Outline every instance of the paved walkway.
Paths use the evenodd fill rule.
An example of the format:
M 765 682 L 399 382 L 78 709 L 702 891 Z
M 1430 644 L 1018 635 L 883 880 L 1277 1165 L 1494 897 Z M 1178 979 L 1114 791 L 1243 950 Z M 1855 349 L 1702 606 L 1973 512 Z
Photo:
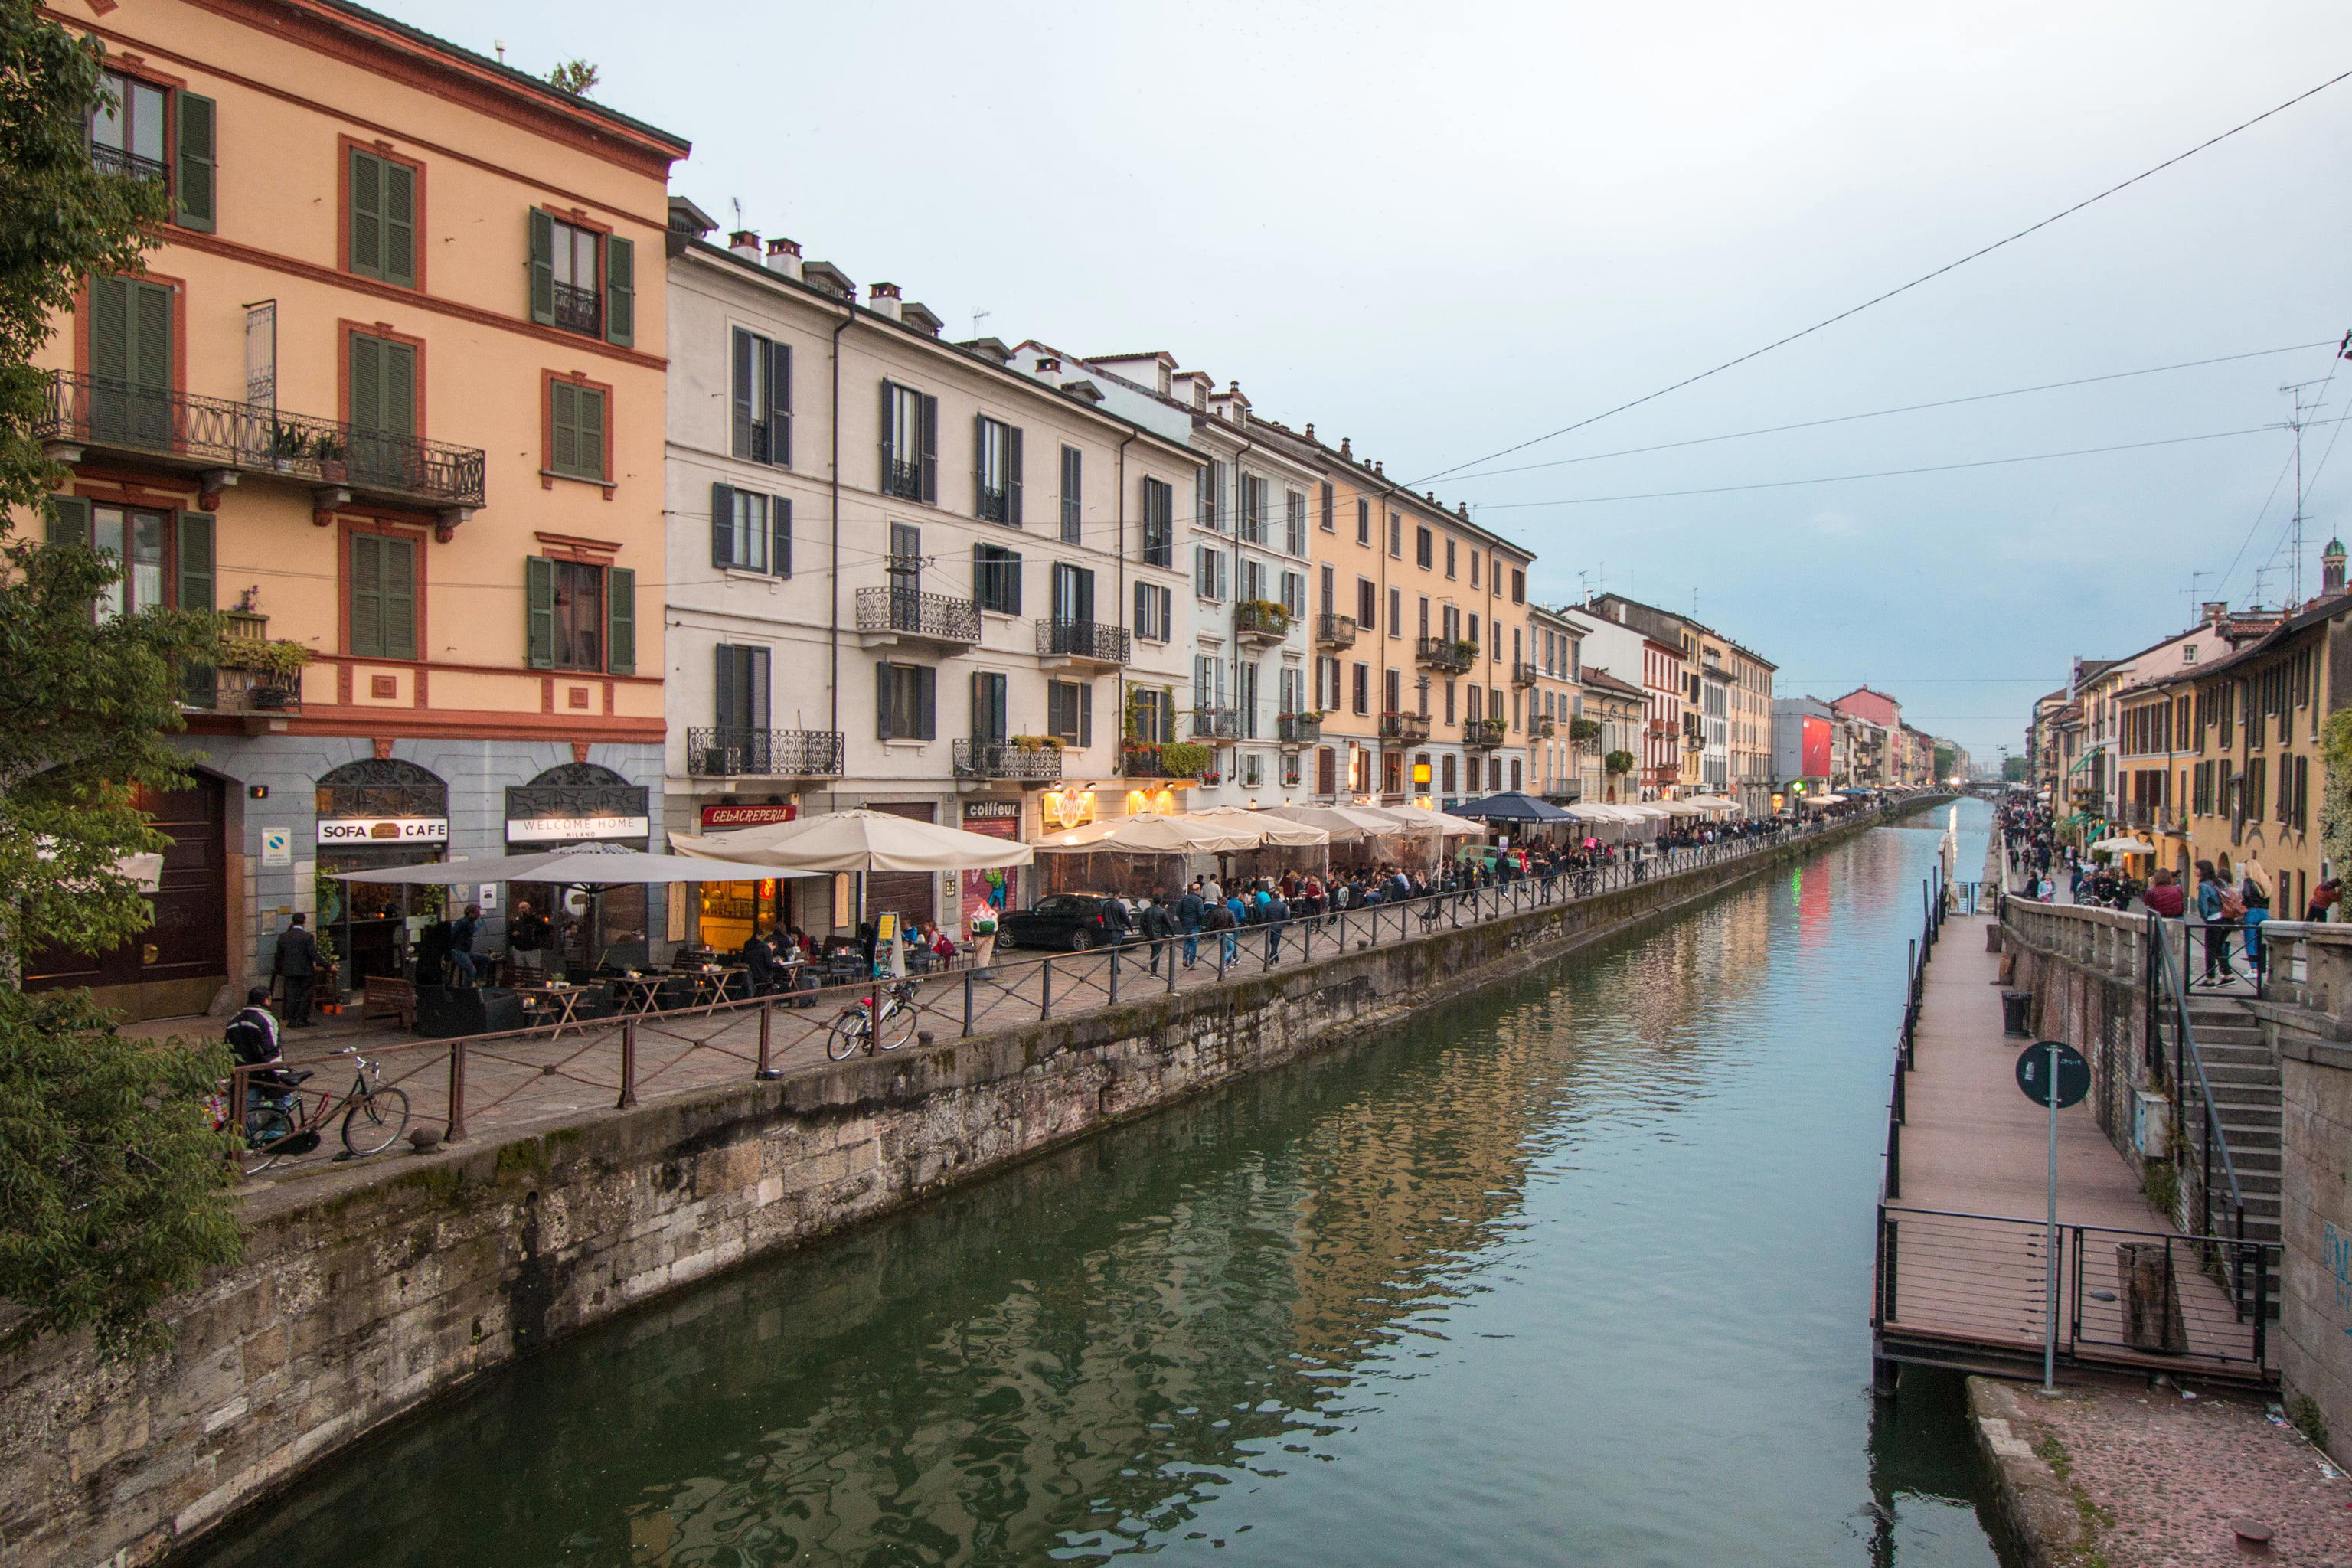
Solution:
M 1894 1234 L 1895 1306 L 1883 1325 L 1885 1334 L 1979 1346 L 2002 1355 L 2038 1354 L 2046 1330 L 2048 1110 L 2025 1098 L 2014 1077 L 2021 1042 L 2003 1037 L 1998 955 L 1985 951 L 1986 916 L 1950 919 L 1927 966 L 1912 1070 L 1906 1074 L 1897 1164 L 1899 1195 L 1886 1205 Z M 2087 1100 L 2058 1113 L 2061 1354 L 2097 1363 L 2211 1373 L 2247 1373 L 2252 1333 L 2205 1268 L 2210 1258 L 2169 1237 L 2177 1228 L 2146 1202 L 2132 1167 L 2107 1140 Z M 2135 1329 L 2128 1327 L 2125 1266 L 2143 1246 L 2158 1249 L 2153 1265 L 2176 1294 Z

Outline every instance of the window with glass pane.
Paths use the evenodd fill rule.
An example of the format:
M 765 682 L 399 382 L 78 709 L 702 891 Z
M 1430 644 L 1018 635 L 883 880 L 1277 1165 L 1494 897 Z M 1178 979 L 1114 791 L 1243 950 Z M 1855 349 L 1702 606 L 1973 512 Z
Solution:
M 991 544 L 974 545 L 974 596 L 982 610 L 1015 616 L 1022 613 L 1022 557 L 1018 552 Z
M 1286 543 L 1288 553 L 1303 556 L 1307 551 L 1307 499 L 1303 492 L 1286 491 Z
M 738 569 L 754 572 L 770 571 L 772 500 L 769 495 L 737 489 L 732 492 L 732 525 L 730 563 Z
M 166 174 L 165 90 L 114 71 L 101 72 L 102 86 L 109 101 L 92 110 L 88 137 L 95 163 L 104 173 L 159 178 Z
M 1083 462 L 1081 449 L 1065 445 L 1062 449 L 1061 539 L 1065 543 L 1080 543 L 1082 535 L 1082 505 L 1081 501 Z
M 554 561 L 553 668 L 597 670 L 604 668 L 604 569 L 599 566 L 567 561 Z
M 1142 489 L 1142 560 L 1145 564 L 1165 567 L 1172 566 L 1172 487 L 1164 481 L 1145 479 Z
M 749 460 L 784 466 L 790 465 L 791 348 L 740 328 L 733 331 L 732 396 L 732 454 Z
M 975 460 L 976 501 L 975 515 L 983 521 L 1003 523 L 1018 521 L 1013 506 L 1013 493 L 1017 477 L 1016 430 L 999 421 L 982 416 L 978 419 Z
M 560 221 L 553 223 L 552 276 L 553 279 L 555 324 L 562 329 L 590 335 L 601 335 L 602 315 L 599 257 L 603 237 L 594 231 Z

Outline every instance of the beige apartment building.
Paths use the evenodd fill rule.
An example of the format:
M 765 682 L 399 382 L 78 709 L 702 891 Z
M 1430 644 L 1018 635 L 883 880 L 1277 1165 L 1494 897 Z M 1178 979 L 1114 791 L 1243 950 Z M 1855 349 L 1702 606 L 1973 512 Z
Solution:
M 1558 610 L 1531 604 L 1528 615 L 1528 642 L 1536 662 L 1536 685 L 1530 689 L 1528 720 L 1529 780 L 1526 789 L 1558 805 L 1570 805 L 1586 798 L 1583 764 L 1594 754 L 1597 731 L 1580 742 L 1577 730 L 1594 721 L 1586 710 L 1581 653 L 1585 627 Z

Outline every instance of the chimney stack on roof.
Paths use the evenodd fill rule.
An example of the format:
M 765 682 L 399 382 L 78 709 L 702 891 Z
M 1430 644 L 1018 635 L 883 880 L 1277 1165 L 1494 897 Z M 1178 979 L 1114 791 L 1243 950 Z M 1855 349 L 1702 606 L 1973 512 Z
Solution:
M 761 259 L 761 237 L 754 231 L 738 230 L 730 234 L 729 247 L 731 253 L 744 259 L 756 263 Z
M 868 310 L 895 321 L 900 319 L 901 308 L 901 292 L 897 285 L 887 282 L 877 282 L 869 286 Z
M 797 242 L 777 237 L 767 241 L 765 264 L 769 268 L 797 280 L 802 275 L 802 250 Z
M 2203 620 L 2207 625 L 2219 627 L 2227 617 L 2228 608 L 2226 601 L 2203 602 L 2201 607 Z

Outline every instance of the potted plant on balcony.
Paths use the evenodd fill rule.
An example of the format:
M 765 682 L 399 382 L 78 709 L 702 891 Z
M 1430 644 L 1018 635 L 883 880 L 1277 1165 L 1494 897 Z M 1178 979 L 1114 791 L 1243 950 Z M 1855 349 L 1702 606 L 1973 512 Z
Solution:
M 310 455 L 319 463 L 322 479 L 333 483 L 341 483 L 347 476 L 346 447 L 341 438 L 331 433 L 321 433 L 312 441 Z
M 1571 744 L 1579 750 L 1587 748 L 1601 738 L 1601 727 L 1599 721 L 1591 719 L 1571 717 L 1569 721 L 1568 731 Z
M 1242 608 L 1245 612 L 1244 618 L 1255 628 L 1276 637 L 1286 637 L 1290 623 L 1290 613 L 1279 603 L 1260 599 L 1243 602 Z
M 1605 772 L 1612 774 L 1622 774 L 1632 773 L 1637 764 L 1633 753 L 1623 750 L 1617 750 L 1607 753 L 1602 760 Z
M 1024 735 L 1009 736 L 1009 743 L 1016 750 L 1024 752 L 1058 751 L 1063 749 L 1063 739 L 1056 735 Z
M 250 706 L 257 710 L 283 710 L 299 700 L 299 671 L 313 659 L 313 651 L 304 644 L 286 639 L 257 640 L 241 637 L 223 637 L 215 661 L 218 668 L 243 670 L 251 675 Z
M 1160 747 L 1160 764 L 1165 775 L 1171 777 L 1200 777 L 1213 764 L 1214 750 L 1205 745 L 1190 742 L 1170 742 Z

